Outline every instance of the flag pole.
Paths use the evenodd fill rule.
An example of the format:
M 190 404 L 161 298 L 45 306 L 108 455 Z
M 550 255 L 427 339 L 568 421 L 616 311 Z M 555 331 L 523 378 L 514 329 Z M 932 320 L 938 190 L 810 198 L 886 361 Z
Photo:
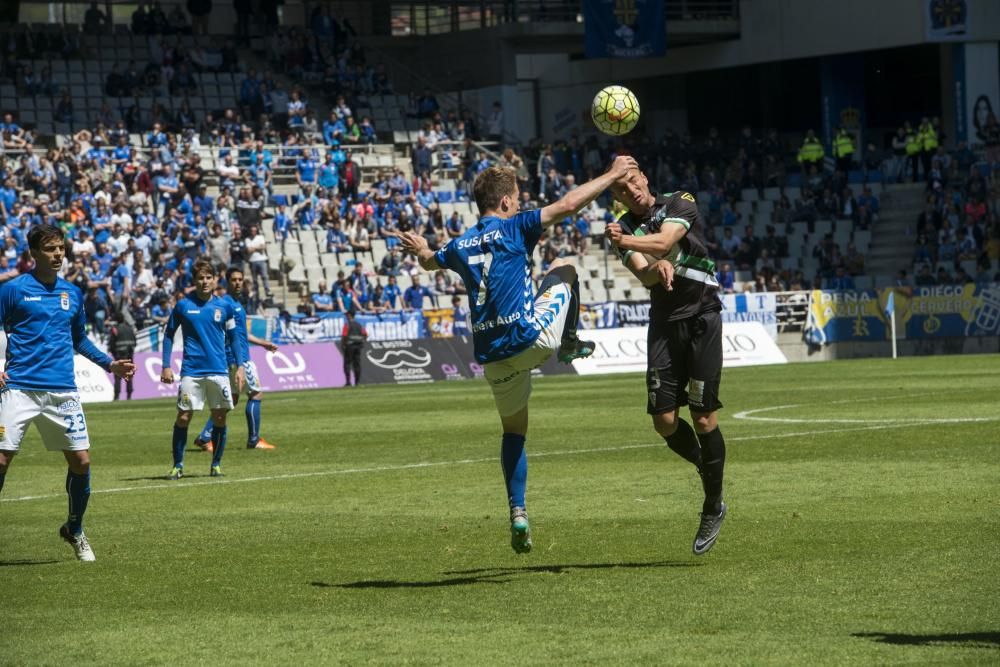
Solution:
M 893 308 L 890 316 L 891 318 L 891 326 L 892 348 L 892 357 L 894 360 L 897 359 L 897 351 L 896 328 L 896 321 L 895 312 Z

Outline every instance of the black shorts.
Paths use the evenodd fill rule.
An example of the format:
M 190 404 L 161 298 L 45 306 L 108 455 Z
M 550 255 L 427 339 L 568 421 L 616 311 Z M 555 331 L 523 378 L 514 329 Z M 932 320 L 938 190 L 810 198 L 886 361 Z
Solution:
M 651 321 L 648 329 L 647 352 L 648 361 L 647 380 L 648 403 L 647 412 L 653 415 L 672 411 L 687 404 L 693 412 L 710 413 L 723 407 L 719 399 L 722 364 L 722 325 L 720 312 L 707 312 L 683 320 L 663 322 Z

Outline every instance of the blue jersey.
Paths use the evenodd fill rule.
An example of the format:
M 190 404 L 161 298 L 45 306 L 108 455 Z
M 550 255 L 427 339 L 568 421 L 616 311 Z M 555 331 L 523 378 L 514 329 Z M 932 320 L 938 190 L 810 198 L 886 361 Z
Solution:
M 177 302 L 172 312 L 165 331 L 163 345 L 163 366 L 168 369 L 175 331 L 180 327 L 183 335 L 184 350 L 181 377 L 202 377 L 228 374 L 228 358 L 231 351 L 239 365 L 246 361 L 238 344 L 235 333 L 235 313 L 229 302 L 214 296 L 203 302 L 193 293 Z
M 8 386 L 22 390 L 60 392 L 77 390 L 74 369 L 74 351 L 109 371 L 112 358 L 96 348 L 85 334 L 84 300 L 80 289 L 59 277 L 52 286 L 40 282 L 32 272 L 5 282 L 0 289 L 0 318 L 8 338 L 6 355 L 7 361 Z
M 221 299 L 229 303 L 233 309 L 235 326 L 234 330 L 235 342 L 235 346 L 239 349 L 244 361 L 250 359 L 247 320 L 247 316 L 244 307 L 230 295 L 226 294 Z M 228 345 L 226 351 L 228 365 L 233 366 L 237 365 L 236 358 Z
M 475 355 L 478 362 L 483 363 L 506 359 L 530 347 L 540 335 L 534 317 L 534 293 L 530 265 L 531 254 L 542 232 L 540 209 L 520 213 L 510 218 L 485 217 L 461 236 L 451 241 L 434 255 L 437 263 L 458 273 L 464 282 L 469 298 Z

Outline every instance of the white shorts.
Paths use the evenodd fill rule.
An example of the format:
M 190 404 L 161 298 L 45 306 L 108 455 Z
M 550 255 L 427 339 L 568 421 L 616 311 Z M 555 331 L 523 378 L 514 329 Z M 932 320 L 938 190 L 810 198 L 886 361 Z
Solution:
M 51 451 L 80 451 L 90 449 L 89 436 L 79 394 L 75 392 L 53 392 L 22 390 L 10 388 L 0 391 L 0 450 L 17 452 L 29 424 L 35 423 L 46 448 Z
M 527 406 L 531 391 L 531 371 L 542 365 L 560 346 L 572 294 L 570 285 L 559 283 L 549 288 L 537 297 L 534 303 L 534 317 L 540 329 L 539 337 L 532 346 L 509 358 L 484 364 L 484 374 L 492 389 L 497 409 L 501 417 L 513 415 Z
M 181 378 L 178 394 L 177 407 L 179 411 L 200 411 L 207 404 L 210 410 L 225 409 L 233 409 L 233 395 L 230 388 L 229 378 L 223 375 L 214 376 L 198 377 L 185 376 Z
M 248 396 L 261 393 L 261 387 L 256 365 L 251 359 L 243 363 L 245 374 L 245 390 Z M 236 373 L 238 366 L 234 365 L 229 367 L 229 372 L 230 386 L 234 397 L 239 395 L 236 377 Z

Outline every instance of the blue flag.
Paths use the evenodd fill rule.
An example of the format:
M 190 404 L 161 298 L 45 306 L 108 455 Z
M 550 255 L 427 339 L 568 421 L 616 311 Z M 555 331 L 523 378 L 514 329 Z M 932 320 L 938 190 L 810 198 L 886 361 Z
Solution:
M 664 0 L 587 0 L 583 3 L 585 31 L 585 52 L 587 58 L 628 58 L 662 56 L 665 52 L 666 38 Z
M 891 317 L 894 312 L 894 290 L 889 290 L 889 292 L 885 308 L 885 312 L 887 316 Z

